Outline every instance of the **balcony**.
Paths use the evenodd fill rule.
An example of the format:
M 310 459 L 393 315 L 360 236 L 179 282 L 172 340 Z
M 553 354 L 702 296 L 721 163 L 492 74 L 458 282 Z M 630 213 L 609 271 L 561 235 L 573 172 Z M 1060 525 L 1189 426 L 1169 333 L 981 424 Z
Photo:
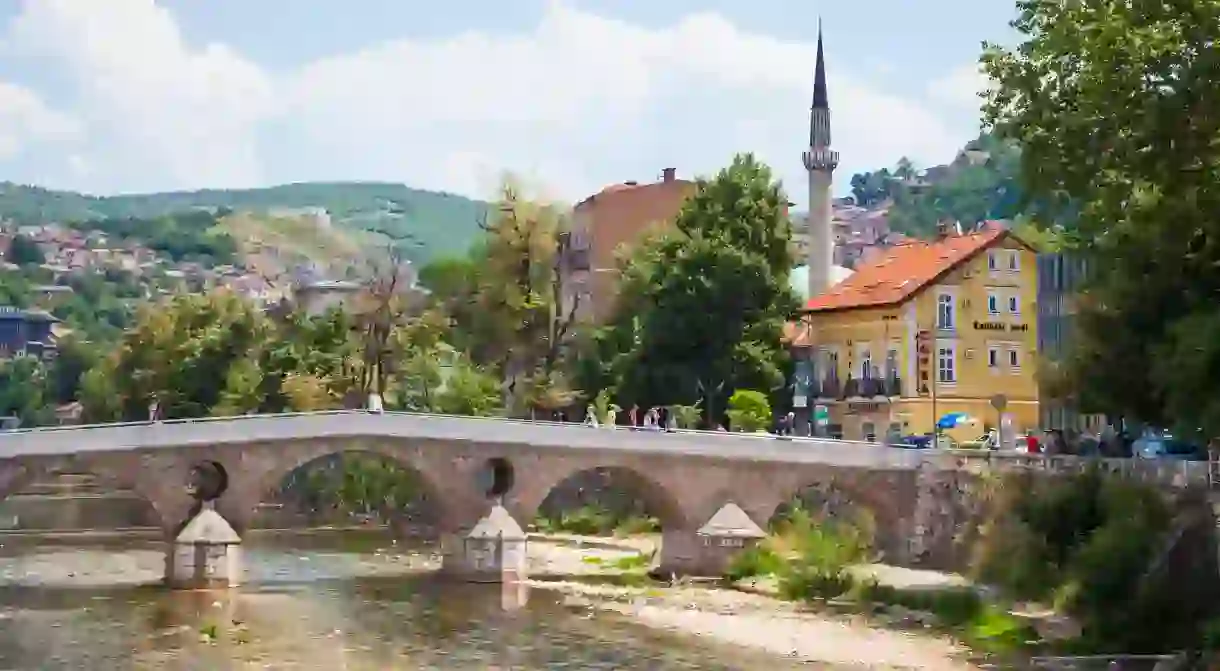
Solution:
M 896 376 L 891 376 L 882 380 L 882 392 L 880 395 L 893 398 L 902 396 L 902 379 Z
M 886 396 L 885 391 L 884 380 L 877 378 L 870 377 L 859 380 L 859 396 L 865 398 L 873 398 Z
M 843 398 L 859 398 L 861 395 L 861 380 L 855 379 L 849 375 L 844 384 L 843 391 Z
M 821 400 L 837 400 L 842 398 L 841 391 L 841 382 L 835 377 L 826 377 L 821 380 L 820 383 L 814 382 L 816 397 Z

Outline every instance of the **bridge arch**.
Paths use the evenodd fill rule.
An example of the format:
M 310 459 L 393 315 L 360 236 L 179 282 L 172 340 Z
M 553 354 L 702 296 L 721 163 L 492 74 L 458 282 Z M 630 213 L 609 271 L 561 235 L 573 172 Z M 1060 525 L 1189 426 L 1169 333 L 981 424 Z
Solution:
M 604 465 L 579 465 L 553 471 L 541 477 L 534 477 L 515 493 L 515 504 L 510 507 L 522 525 L 532 523 L 542 514 L 549 518 L 575 512 L 583 507 L 609 508 L 608 514 L 624 517 L 652 518 L 664 529 L 686 529 L 689 525 L 689 516 L 670 486 L 632 466 L 608 464 Z
M 273 501 L 296 482 L 301 483 L 313 467 L 330 468 L 336 472 L 353 467 L 353 462 L 345 461 L 344 457 L 362 458 L 358 468 L 373 469 L 365 472 L 366 477 L 382 480 L 404 477 L 410 481 L 399 492 L 409 487 L 418 494 L 413 501 L 400 500 L 397 495 L 381 502 L 381 506 L 392 507 L 408 504 L 401 519 L 415 516 L 427 526 L 442 526 L 451 512 L 448 498 L 437 476 L 416 450 L 399 448 L 381 442 L 361 442 L 356 443 L 328 442 L 309 449 L 294 449 L 270 450 L 262 468 L 242 470 L 236 473 L 230 468 L 230 487 L 217 503 L 218 509 L 240 534 L 254 526 L 263 504 Z M 357 474 L 354 479 L 358 481 L 363 477 Z
M 171 506 L 153 491 L 147 491 L 128 469 L 112 467 L 99 463 L 71 459 L 47 463 L 29 463 L 19 464 L 11 462 L 0 468 L 0 502 L 7 501 L 41 482 L 53 486 L 61 484 L 53 481 L 75 475 L 93 478 L 104 496 L 129 496 L 139 502 L 137 511 L 127 511 L 134 518 L 134 523 L 122 526 L 165 530 L 169 521 L 174 515 Z M 97 530 L 105 527 L 82 527 L 74 530 Z M 48 528 L 44 531 L 68 530 Z
M 864 533 L 871 542 L 874 549 L 886 556 L 901 556 L 907 526 L 906 519 L 912 512 L 914 498 L 903 499 L 903 480 L 888 474 L 861 475 L 848 472 L 843 474 L 800 480 L 800 484 L 783 491 L 767 523 L 771 529 L 784 520 L 794 507 L 800 506 L 815 519 L 847 523 Z
M 793 511 L 800 508 L 816 519 L 822 519 L 845 522 L 851 524 L 875 524 L 876 512 L 868 500 L 852 487 L 843 483 L 832 477 L 805 482 L 795 488 L 788 490 L 772 511 L 767 521 L 768 525 L 773 527 L 789 518 Z

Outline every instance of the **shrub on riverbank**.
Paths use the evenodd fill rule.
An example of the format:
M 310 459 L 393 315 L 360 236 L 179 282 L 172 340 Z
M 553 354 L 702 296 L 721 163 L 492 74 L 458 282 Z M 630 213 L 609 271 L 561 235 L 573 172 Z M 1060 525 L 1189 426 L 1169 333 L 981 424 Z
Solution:
M 1012 598 L 1050 604 L 1079 623 L 1083 634 L 1074 647 L 1083 651 L 1158 653 L 1197 646 L 1202 641 L 1207 621 L 1215 616 L 1220 587 L 1214 542 L 1214 522 L 1204 502 L 1176 506 L 1161 490 L 1092 471 L 1076 476 L 1052 479 L 1017 474 L 1003 478 L 992 485 L 985 524 L 974 550 L 973 578 L 994 586 Z
M 901 589 L 879 583 L 873 578 L 863 579 L 852 569 L 872 559 L 871 521 L 866 519 L 853 523 L 846 520 L 814 517 L 797 505 L 774 527 L 775 531 L 761 543 L 742 552 L 731 565 L 726 577 L 734 582 L 750 578 L 773 577 L 779 595 L 786 599 L 806 601 L 837 601 L 853 604 L 857 607 L 883 606 L 896 612 L 903 609 L 925 614 L 928 620 L 918 620 L 944 628 L 972 647 L 990 652 L 1008 652 L 1018 649 L 1035 636 L 1030 627 L 998 606 L 986 603 L 975 589 L 962 587 L 946 589 Z
M 564 533 L 591 536 L 625 536 L 660 532 L 659 522 L 656 518 L 643 515 L 629 514 L 617 514 L 605 507 L 592 505 L 585 505 L 574 510 L 561 512 L 557 517 L 548 517 L 540 514 L 535 521 L 536 530 L 545 533 Z
M 843 595 L 853 587 L 854 581 L 849 571 L 851 567 L 867 560 L 872 547 L 866 534 L 857 526 L 845 521 L 828 519 L 816 519 L 802 508 L 794 508 L 766 540 L 736 556 L 727 574 L 733 580 L 770 575 L 776 578 L 781 594 L 790 599 L 829 599 Z

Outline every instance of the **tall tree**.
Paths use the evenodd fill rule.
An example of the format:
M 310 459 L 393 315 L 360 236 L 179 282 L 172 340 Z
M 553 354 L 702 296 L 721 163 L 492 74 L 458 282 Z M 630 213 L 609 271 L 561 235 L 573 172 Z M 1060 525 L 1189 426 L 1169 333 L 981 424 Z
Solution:
M 495 334 L 496 342 L 485 352 L 505 381 L 518 413 L 569 400 L 572 393 L 560 367 L 573 335 L 577 302 L 564 303 L 562 231 L 567 227 L 567 210 L 556 205 L 523 197 L 519 186 L 509 178 L 502 187 L 500 197 L 482 226 L 485 232 L 485 255 L 477 302 L 486 324 L 485 335 Z
M 695 195 L 687 201 L 675 222 L 676 231 L 640 249 L 626 267 L 616 323 L 601 341 L 630 348 L 614 357 L 621 401 L 643 404 L 693 404 L 704 399 L 706 390 L 719 389 L 719 396 L 704 409 L 714 413 L 736 388 L 770 389 L 782 388 L 785 353 L 781 344 L 782 326 L 798 307 L 787 282 L 793 262 L 786 208 L 787 198 L 769 168 L 748 154 L 738 156 L 711 180 L 699 179 Z
M 10 263 L 21 266 L 42 264 L 45 260 L 45 256 L 35 241 L 25 235 L 15 235 L 4 258 Z
M 358 387 L 361 349 L 349 317 L 338 310 L 313 318 L 293 313 L 277 322 L 266 317 L 253 305 L 228 291 L 208 295 L 185 295 L 143 309 L 134 328 L 125 334 L 116 351 L 82 377 L 80 396 L 86 416 L 91 421 L 148 419 L 150 405 L 156 402 L 165 418 L 321 409 L 338 405 L 347 392 Z
M 363 350 L 361 387 L 364 392 L 384 395 L 394 362 L 391 340 L 396 330 L 406 322 L 412 311 L 418 307 L 414 301 L 414 292 L 411 292 L 407 266 L 397 248 L 389 247 L 386 259 L 373 263 L 372 278 L 357 301 L 356 316 L 362 337 L 361 342 Z
M 142 310 L 136 326 L 125 335 L 117 351 L 104 361 L 85 388 L 86 413 L 93 419 L 147 420 L 150 406 L 156 402 L 165 418 L 205 416 L 220 404 L 230 378 L 230 370 L 240 362 L 249 362 L 267 341 L 270 325 L 251 304 L 228 292 L 218 292 L 211 295 L 180 295 L 165 304 L 149 305 Z M 235 375 L 233 382 L 245 379 Z
M 1151 0 L 1134 4 L 1117 0 L 1018 0 L 1014 27 L 1024 40 L 1016 49 L 988 45 L 982 63 L 995 84 L 987 96 L 985 116 L 1000 135 L 1021 144 L 1021 178 L 1031 197 L 1043 198 L 1063 216 L 1074 219 L 1073 251 L 1090 259 L 1091 280 L 1081 304 L 1079 348 L 1073 370 L 1084 407 L 1217 436 L 1220 420 L 1211 406 L 1194 401 L 1220 396 L 1220 351 L 1206 343 L 1220 342 L 1220 323 L 1211 318 L 1220 288 L 1220 152 L 1220 87 L 1214 75 L 1220 70 L 1220 0 Z
M 52 382 L 49 378 L 47 366 L 41 361 L 32 357 L 18 357 L 0 362 L 0 416 L 18 418 L 23 426 L 36 426 L 50 423 L 54 413 L 51 404 Z

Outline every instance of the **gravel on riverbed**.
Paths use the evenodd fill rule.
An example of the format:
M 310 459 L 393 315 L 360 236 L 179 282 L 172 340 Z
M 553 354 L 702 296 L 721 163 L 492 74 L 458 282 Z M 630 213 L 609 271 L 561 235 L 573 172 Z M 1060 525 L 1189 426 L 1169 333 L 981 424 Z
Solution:
M 844 668 L 889 669 L 919 669 L 931 671 L 966 671 L 978 668 L 962 660 L 967 651 L 947 639 L 928 634 L 894 631 L 880 628 L 857 616 L 838 616 L 804 611 L 799 605 L 763 596 L 727 590 L 692 587 L 621 587 L 565 581 L 534 583 L 538 587 L 562 591 L 568 608 L 613 612 L 649 626 L 707 638 L 723 643 L 750 647 L 792 659 Z

